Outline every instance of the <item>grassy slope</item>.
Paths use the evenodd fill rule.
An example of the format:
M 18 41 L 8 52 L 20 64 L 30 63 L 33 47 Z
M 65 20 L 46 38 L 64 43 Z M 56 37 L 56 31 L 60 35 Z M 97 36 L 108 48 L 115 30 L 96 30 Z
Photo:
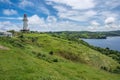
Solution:
M 88 47 L 81 45 L 83 44 L 78 44 L 74 42 L 69 42 L 71 41 L 64 40 L 49 36 L 45 34 L 25 34 L 26 37 L 38 37 L 38 38 L 37 42 L 31 42 L 31 40 L 30 39 L 26 39 L 21 42 L 18 38 L 15 38 L 11 39 L 15 42 L 11 43 L 10 44 L 10 40 L 2 40 L 0 41 L 0 45 L 6 46 L 10 48 L 10 50 L 0 50 L 0 80 L 118 80 L 120 79 L 120 75 L 116 74 L 109 73 L 99 69 L 102 66 L 104 66 L 108 68 L 109 69 L 113 69 L 118 65 L 115 61 L 110 58 L 103 55 L 98 52 L 88 48 Z M 13 44 L 17 44 L 17 41 L 18 43 L 20 42 L 23 46 L 24 44 L 24 48 Z M 51 51 L 55 52 L 54 53 L 54 55 L 51 55 L 47 54 Z M 57 62 L 53 62 L 56 58 L 59 61 Z M 41 54 L 45 56 L 38 56 L 38 54 Z M 91 67 L 94 66 L 96 67 Z

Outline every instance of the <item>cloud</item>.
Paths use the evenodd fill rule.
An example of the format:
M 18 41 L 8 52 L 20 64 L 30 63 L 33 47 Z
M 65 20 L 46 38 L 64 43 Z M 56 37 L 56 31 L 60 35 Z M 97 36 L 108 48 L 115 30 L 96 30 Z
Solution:
M 114 17 L 118 17 L 118 14 L 110 11 L 102 11 L 99 13 L 103 18 Z
M 34 14 L 41 14 L 42 13 L 43 14 L 50 15 L 50 11 L 49 10 L 43 2 L 39 0 L 21 0 L 18 4 L 19 8 L 27 12 Z
M 16 25 L 16 24 L 9 21 L 4 21 L 0 22 L 0 30 L 5 31 L 12 30 L 16 30 L 16 31 L 20 30 L 20 26 Z
M 89 31 L 95 31 L 100 30 L 101 26 L 100 28 L 100 23 L 98 23 L 98 22 L 94 20 L 89 23 L 92 25 L 88 26 L 87 26 L 86 30 Z
M 11 4 L 13 3 L 9 0 L 0 0 L 0 2 L 5 3 Z
M 119 25 L 117 24 L 112 24 L 110 25 L 105 25 L 105 30 L 109 31 L 116 30 L 120 30 L 120 23 Z
M 19 7 L 23 8 L 28 7 L 33 7 L 34 5 L 35 4 L 30 1 L 26 0 L 22 0 L 19 4 Z
M 94 0 L 82 0 L 84 1 L 78 0 L 46 0 L 48 1 L 48 5 L 52 5 L 53 8 L 57 11 L 57 15 L 59 18 L 60 19 L 66 19 L 79 22 L 83 21 L 87 21 L 91 18 L 97 14 L 97 12 L 89 8 L 91 8 L 88 3 L 92 2 Z M 85 5 L 85 8 L 81 7 L 81 5 Z M 50 3 L 50 2 L 54 2 L 55 3 Z
M 116 22 L 116 18 L 112 17 L 109 17 L 105 19 L 105 29 L 108 30 L 120 30 L 120 24 Z
M 38 31 L 59 31 L 74 30 L 78 30 L 78 27 L 80 27 L 76 24 L 72 22 L 66 21 L 60 21 L 58 22 L 56 17 L 54 16 L 49 16 L 45 19 L 41 17 L 39 17 L 39 16 L 35 14 L 35 15 L 32 16 L 28 18 L 29 22 L 27 23 L 29 23 L 29 27 L 31 30 Z M 77 27 L 72 27 L 75 26 Z M 79 30 L 81 30 L 80 28 Z
M 70 10 L 71 11 L 67 10 L 62 12 L 60 12 L 62 11 L 58 12 L 58 15 L 60 18 L 67 19 L 80 22 L 81 21 L 87 21 L 91 18 L 97 14 L 96 12 L 92 10 L 81 12 L 82 11 Z
M 93 0 L 46 0 L 48 3 L 53 2 L 59 4 L 63 4 L 69 6 L 73 9 L 81 9 L 79 10 L 84 9 L 88 9 L 96 7 L 95 6 L 95 4 Z
M 109 17 L 105 20 L 105 24 L 113 24 L 115 22 L 115 18 L 113 17 Z
M 48 16 L 46 20 L 48 23 L 56 23 L 57 19 L 53 16 Z
M 112 1 L 107 1 L 106 0 L 105 5 L 111 9 L 113 9 L 120 6 L 120 1 L 118 0 L 110 0 Z
M 29 17 L 28 18 L 29 21 L 28 22 L 30 30 L 35 31 L 44 31 L 42 32 L 49 31 L 83 31 L 81 30 L 88 31 L 106 31 L 115 30 L 119 30 L 120 28 L 120 24 L 113 24 L 110 26 L 108 25 L 102 26 L 101 27 L 97 21 L 91 21 L 91 24 L 93 25 L 89 26 L 82 26 L 78 23 L 70 21 L 65 20 L 63 21 L 64 20 L 58 21 L 57 18 L 54 16 L 48 16 L 45 20 L 43 17 L 39 17 L 39 16 L 35 14 L 36 15 L 33 15 Z M 9 21 L 3 21 L 1 22 L 0 23 L 0 30 L 6 30 L 4 31 L 11 30 L 17 30 L 17 31 L 22 29 L 23 25 L 22 27 L 22 20 L 21 23 L 13 23 Z
M 91 24 L 93 26 L 99 26 L 101 24 L 96 21 L 92 21 Z
M 96 26 L 90 25 L 92 26 L 87 26 L 86 29 L 83 30 L 92 31 L 107 31 L 120 30 L 120 24 L 116 24 L 114 23 L 112 24 L 107 24 L 103 26 L 103 25 Z
M 8 16 L 13 15 L 15 15 L 19 13 L 15 10 L 11 9 L 4 9 L 3 12 L 3 14 Z
M 50 11 L 44 6 L 38 6 L 40 7 L 37 6 L 38 9 L 36 10 L 39 12 L 43 12 L 45 14 L 50 15 Z
M 0 17 L 0 19 L 9 20 L 22 20 L 24 18 L 20 17 Z
M 91 10 L 89 10 L 85 12 L 85 15 L 88 17 L 92 17 L 96 15 L 97 13 L 98 12 Z
M 46 23 L 44 23 L 44 18 L 40 18 L 39 16 L 35 14 L 35 15 L 32 16 L 28 18 L 29 22 L 27 22 L 31 25 L 38 25 L 40 26 Z

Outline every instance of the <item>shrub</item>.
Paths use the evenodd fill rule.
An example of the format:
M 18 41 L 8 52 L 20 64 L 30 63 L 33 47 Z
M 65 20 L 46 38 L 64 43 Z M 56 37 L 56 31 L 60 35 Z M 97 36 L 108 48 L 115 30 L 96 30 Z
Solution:
M 116 66 L 118 67 L 112 72 L 120 74 L 120 66 Z
M 101 66 L 101 70 L 102 69 L 106 71 L 108 71 L 107 67 Z
M 19 38 L 24 38 L 24 35 L 20 35 Z
M 42 58 L 47 56 L 44 54 L 38 53 L 37 56 L 38 58 Z
M 53 62 L 58 62 L 58 61 L 57 57 L 56 59 L 53 59 Z
M 37 42 L 38 38 L 39 37 L 34 37 L 33 39 L 32 37 L 32 42 Z
M 49 54 L 52 55 L 55 53 L 52 51 L 50 51 Z
M 10 43 L 15 47 L 24 48 L 24 45 L 18 40 L 10 40 Z

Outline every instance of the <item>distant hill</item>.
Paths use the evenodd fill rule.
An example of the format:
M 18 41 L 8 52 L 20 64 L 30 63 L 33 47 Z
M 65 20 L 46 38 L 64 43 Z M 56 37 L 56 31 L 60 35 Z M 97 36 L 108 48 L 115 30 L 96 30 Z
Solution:
M 114 31 L 104 32 L 102 33 L 105 34 L 107 36 L 120 36 L 120 30 L 116 30 L 118 31 Z
M 8 49 L 4 50 L 5 49 L 0 49 L 0 80 L 120 80 L 120 74 L 113 73 L 120 65 L 117 61 L 113 60 L 112 58 L 105 55 L 84 45 L 81 43 L 79 43 L 65 39 L 63 39 L 51 36 L 51 35 L 43 33 L 18 33 L 17 35 L 11 38 L 7 37 L 0 37 L 0 46 L 1 46 Z
M 92 39 L 90 38 L 94 39 L 92 38 L 100 39 L 104 39 L 110 36 L 120 36 L 120 30 L 116 31 L 111 31 L 97 32 L 83 31 L 68 31 L 54 32 L 49 32 L 47 33 L 52 34 L 56 36 L 63 36 L 67 35 L 68 36 L 72 36 L 76 38 L 87 38 Z

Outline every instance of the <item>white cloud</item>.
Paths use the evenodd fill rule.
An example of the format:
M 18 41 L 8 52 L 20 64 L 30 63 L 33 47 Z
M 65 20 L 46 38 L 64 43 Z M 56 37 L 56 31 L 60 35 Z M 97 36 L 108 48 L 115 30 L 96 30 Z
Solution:
M 79 4 L 80 7 L 81 7 L 80 5 L 82 4 L 86 5 L 87 8 L 89 6 L 88 4 L 87 6 L 87 1 L 88 2 L 93 0 L 82 0 L 84 1 L 80 0 L 48 0 L 46 1 L 58 3 L 59 5 L 53 3 L 49 4 L 52 5 L 55 10 L 57 10 L 57 14 L 60 19 L 66 19 L 80 22 L 81 21 L 87 21 L 91 18 L 97 14 L 97 12 L 91 9 L 85 10 L 83 10 L 83 9 L 87 9 L 85 8 L 83 8 L 82 11 L 81 12 L 81 8 L 80 9 L 77 4 Z M 71 8 L 67 6 L 65 6 L 68 5 L 72 7 L 72 8 Z M 73 8 L 78 7 L 79 9 L 75 9 Z M 67 4 L 65 5 L 61 5 L 64 4 L 62 3 Z M 83 2 L 86 2 L 86 4 L 85 3 Z M 73 5 L 74 4 L 76 5 Z
M 26 0 L 22 0 L 19 4 L 19 7 L 23 8 L 27 7 L 31 7 L 32 6 L 33 8 L 34 4 L 30 1 Z
M 109 31 L 116 30 L 120 30 L 120 25 L 116 24 L 113 24 L 109 25 L 105 25 L 105 30 Z
M 98 23 L 98 22 L 94 20 L 95 21 L 91 21 L 91 25 L 89 26 L 87 26 L 86 30 L 89 31 L 95 31 L 100 30 L 101 26 L 100 27 L 100 23 Z
M 2 21 L 4 22 L 0 22 L 0 30 L 5 31 L 12 30 L 16 30 L 16 31 L 20 30 L 20 26 L 16 25 L 16 24 L 9 21 Z
M 46 21 L 49 23 L 56 23 L 57 19 L 53 16 L 48 16 Z
M 89 10 L 85 12 L 85 15 L 89 17 L 94 16 L 98 13 L 97 12 L 92 10 Z
M 117 6 L 120 4 L 115 2 L 120 2 L 116 0 L 108 1 L 100 1 L 86 0 L 81 1 L 83 0 L 46 0 L 48 4 L 48 5 L 52 5 L 55 10 L 57 10 L 58 13 L 57 14 L 59 18 L 59 19 L 63 20 L 61 19 L 73 20 L 70 22 L 74 21 L 83 22 L 90 23 L 91 23 L 91 26 L 88 25 L 85 27 L 80 26 L 80 24 L 78 26 L 77 23 L 75 23 L 73 24 L 77 26 L 76 27 L 82 28 L 84 30 L 90 30 L 94 31 L 99 30 L 97 31 L 102 30 L 110 30 L 119 29 L 120 27 L 117 27 L 120 25 L 115 23 L 119 21 L 116 21 L 116 19 L 119 20 L 119 16 L 117 12 L 113 12 L 111 9 L 110 11 L 111 7 L 109 6 L 109 7 L 105 5 L 107 5 L 106 2 L 114 2 L 112 3 L 114 4 L 110 3 L 110 4 L 108 3 L 109 5 L 116 6 L 114 5 L 117 4 Z M 88 3 L 87 5 L 87 1 L 89 4 L 89 1 L 90 1 L 92 5 L 90 6 Z M 98 4 L 98 6 L 95 5 L 99 2 L 100 2 L 102 3 Z M 100 5 L 103 4 L 103 7 L 99 7 L 99 5 Z M 70 23 L 66 25 L 70 26 Z M 108 28 L 107 26 L 106 28 L 106 25 L 109 26 L 109 29 Z M 96 22 L 98 21 L 101 23 Z M 73 27 L 77 30 L 74 26 Z M 95 21 L 90 21 L 93 20 Z M 81 25 L 82 24 L 84 23 L 81 23 Z M 83 5 L 85 6 L 82 6 Z M 103 26 L 100 26 L 101 25 Z
M 115 18 L 113 17 L 108 17 L 105 21 L 106 24 L 113 24 L 115 22 Z
M 41 25 L 45 24 L 44 21 L 44 19 L 39 17 L 38 15 L 34 15 L 28 18 L 29 22 L 27 22 L 31 25 Z
M 101 24 L 96 21 L 92 21 L 91 24 L 93 26 L 99 26 Z
M 85 30 L 90 31 L 107 31 L 120 30 L 120 25 L 116 25 L 115 24 L 111 25 L 109 27 L 109 25 L 94 27 L 96 26 L 87 26 Z
M 70 21 L 65 20 L 63 21 L 64 20 L 58 21 L 57 18 L 54 16 L 48 16 L 45 20 L 43 17 L 39 17 L 39 16 L 35 14 L 35 15 L 28 17 L 29 22 L 28 20 L 28 22 L 30 30 L 37 31 L 80 31 L 84 30 L 91 31 L 102 31 L 119 30 L 120 28 L 120 23 L 119 25 L 115 24 L 110 25 L 100 26 L 100 24 L 96 21 L 95 20 L 91 21 L 91 24 L 93 25 L 89 26 L 81 26 L 80 23 L 78 23 Z M 9 22 L 11 21 L 2 21 L 4 22 L 0 22 L 0 30 L 13 30 L 11 29 L 16 30 L 18 30 L 22 29 L 22 20 L 20 24 Z
M 62 12 L 60 12 L 62 11 L 58 12 L 58 15 L 60 18 L 67 19 L 80 22 L 81 21 L 85 21 L 89 20 L 89 19 L 97 14 L 98 13 L 92 10 L 90 10 L 82 12 L 75 10 L 69 10 L 71 11 L 67 10 Z
M 37 10 L 38 12 L 42 12 L 48 15 L 50 15 L 50 11 L 44 6 L 38 6 L 40 7 L 37 6 L 38 9 Z
M 0 17 L 0 19 L 11 20 L 22 20 L 24 18 L 20 17 Z
M 19 13 L 15 10 L 11 9 L 4 9 L 3 12 L 3 14 L 8 16 L 11 15 L 15 15 Z
M 53 8 L 57 10 L 59 12 L 66 12 L 68 10 L 67 7 L 62 6 L 58 5 L 54 5 Z
M 42 18 L 35 14 L 35 15 L 32 16 L 28 18 L 29 22 L 28 20 L 29 25 L 33 25 L 42 26 L 46 26 L 50 23 L 54 25 L 53 23 L 57 24 L 56 23 L 57 19 L 53 16 L 48 16 L 46 20 L 43 18 Z M 52 25 L 51 24 L 51 26 L 52 26 Z
M 107 1 L 106 0 L 105 5 L 111 9 L 115 8 L 119 6 L 120 6 L 120 0 L 110 0 L 112 1 Z
M 95 6 L 95 4 L 93 0 L 45 0 L 48 2 L 54 2 L 58 4 L 62 4 L 72 7 L 72 9 L 88 9 L 96 7 Z
M 108 30 L 120 30 L 120 24 L 116 22 L 116 18 L 112 17 L 109 17 L 105 19 L 105 29 Z
M 99 13 L 103 18 L 114 17 L 118 17 L 118 14 L 115 13 L 110 11 L 102 11 Z
M 21 0 L 21 3 L 20 1 L 18 5 L 19 7 L 20 8 L 25 11 L 30 13 L 35 14 L 35 13 L 38 14 L 36 13 L 41 13 L 45 14 L 50 15 L 50 12 L 48 8 L 39 0 Z
M 29 27 L 31 30 L 38 31 L 61 31 L 72 30 L 76 31 L 74 30 L 82 30 L 79 28 L 80 26 L 72 22 L 66 21 L 60 21 L 58 22 L 56 18 L 57 17 L 51 16 L 49 16 L 45 19 L 42 18 L 37 15 L 34 15 L 28 18 L 29 22 Z M 72 27 L 75 26 L 77 27 Z

